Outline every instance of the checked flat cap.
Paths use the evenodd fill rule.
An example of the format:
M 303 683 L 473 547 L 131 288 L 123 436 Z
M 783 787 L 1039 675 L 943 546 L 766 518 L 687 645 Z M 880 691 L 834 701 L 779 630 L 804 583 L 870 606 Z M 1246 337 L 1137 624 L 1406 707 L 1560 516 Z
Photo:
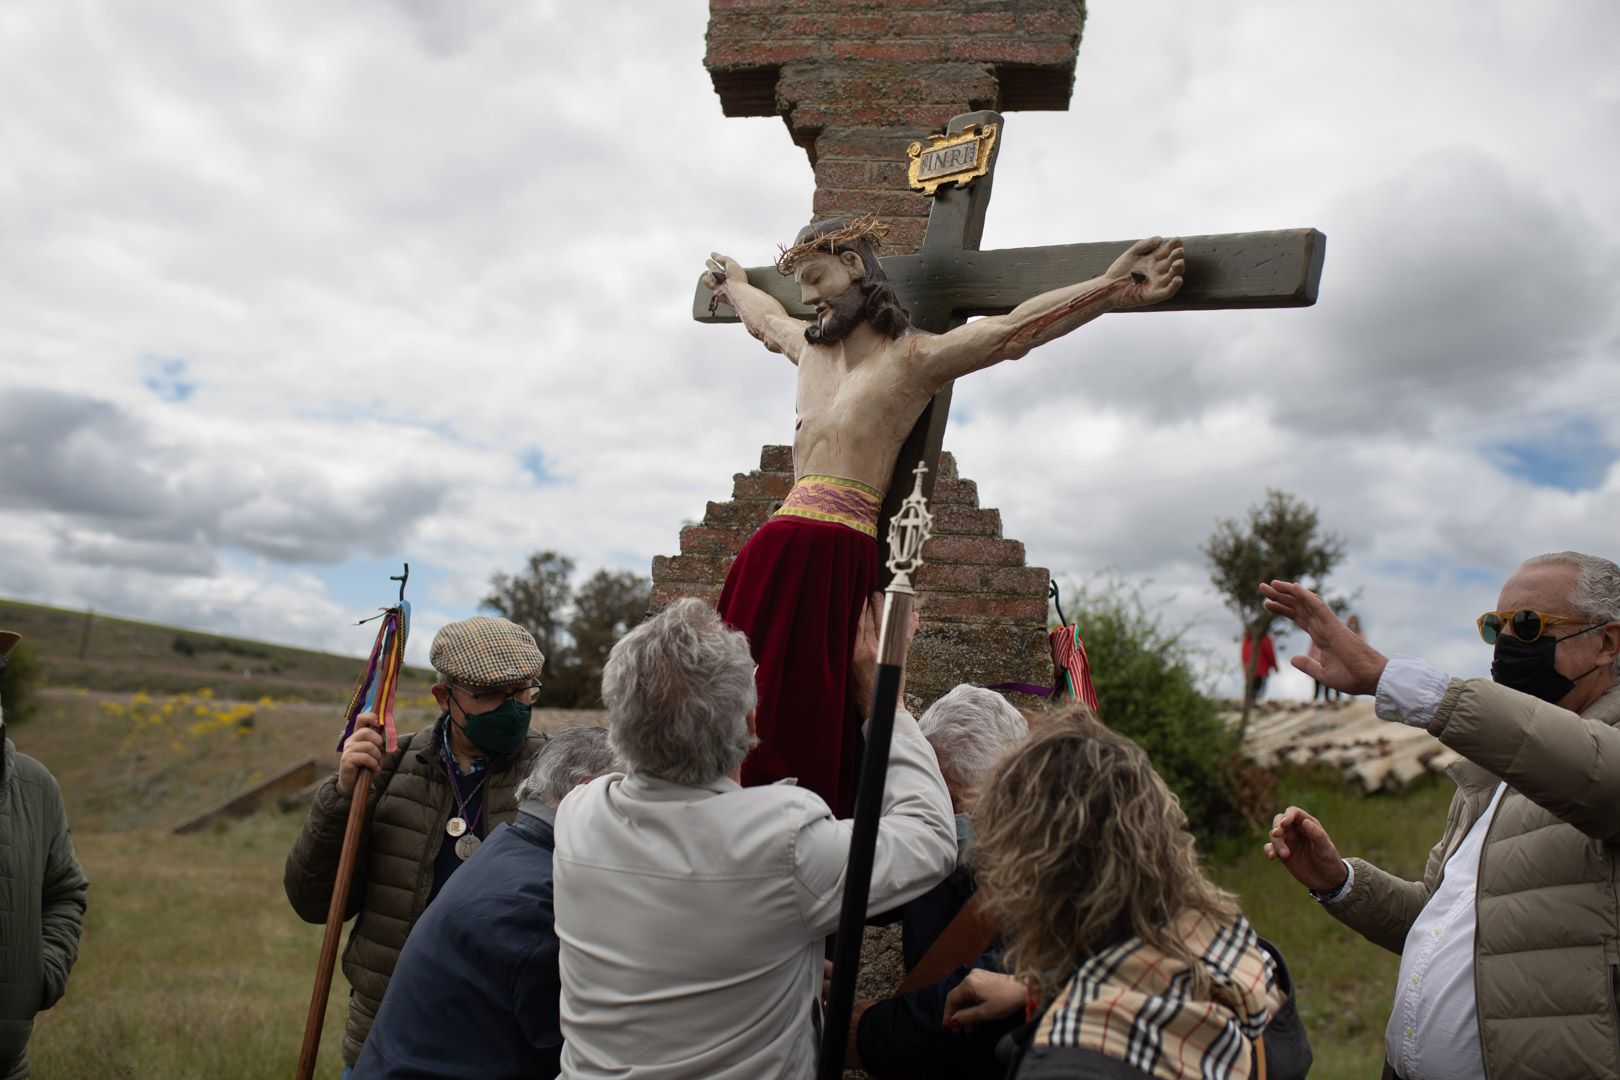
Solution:
M 432 643 L 430 661 L 435 670 L 468 687 L 497 686 L 539 678 L 545 657 L 528 631 L 504 618 L 478 616 L 466 620 L 450 623 L 439 630 Z

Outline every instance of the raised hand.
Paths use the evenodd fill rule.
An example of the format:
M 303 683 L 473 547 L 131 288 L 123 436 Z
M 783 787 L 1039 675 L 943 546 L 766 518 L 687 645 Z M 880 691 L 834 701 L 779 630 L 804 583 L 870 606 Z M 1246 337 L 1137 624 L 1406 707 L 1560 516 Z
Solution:
M 1113 280 L 1130 278 L 1133 283 L 1123 289 L 1117 302 L 1119 308 L 1124 309 L 1156 304 L 1174 295 L 1182 286 L 1185 270 L 1185 261 L 1182 241 L 1178 238 L 1163 239 L 1155 236 L 1136 242 L 1111 265 L 1105 276 Z
M 1309 635 L 1321 654 L 1320 663 L 1305 655 L 1294 656 L 1291 660 L 1293 666 L 1328 686 L 1352 694 L 1374 694 L 1386 663 L 1386 658 L 1368 645 L 1362 637 L 1348 628 L 1319 596 L 1297 583 L 1275 580 L 1259 586 L 1267 610 L 1290 620 Z
M 1267 858 L 1281 862 L 1296 879 L 1314 892 L 1331 892 L 1342 886 L 1349 874 L 1335 845 L 1319 821 L 1300 807 L 1292 806 L 1275 816 L 1270 834 L 1271 839 L 1263 846 Z

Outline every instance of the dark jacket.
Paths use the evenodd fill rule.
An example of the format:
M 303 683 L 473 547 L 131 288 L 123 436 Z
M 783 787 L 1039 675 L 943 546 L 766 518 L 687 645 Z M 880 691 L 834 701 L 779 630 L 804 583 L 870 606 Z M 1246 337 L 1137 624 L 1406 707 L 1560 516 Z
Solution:
M 52 774 L 36 760 L 16 752 L 12 741 L 6 738 L 0 760 L 0 1080 L 7 1080 L 28 1075 L 27 1047 L 36 1012 L 51 1007 L 62 997 L 77 951 L 88 883 L 74 854 L 59 788 Z
M 444 842 L 446 824 L 454 812 L 450 786 L 438 746 L 440 724 L 400 738 L 397 751 L 384 755 L 381 770 L 372 783 L 346 915 L 356 918 L 341 964 L 352 988 L 343 1042 L 343 1062 L 352 1065 L 358 1057 L 408 934 L 427 905 L 434 886 L 434 864 Z M 350 800 L 337 792 L 335 774 L 317 790 L 308 818 L 286 862 L 284 888 L 296 913 L 307 922 L 323 923 L 328 913 Z M 485 790 L 485 836 L 497 825 L 511 821 L 516 813 L 515 789 L 546 737 L 532 731 L 516 754 L 491 759 Z
M 411 932 L 355 1070 L 355 1080 L 403 1080 L 553 1077 L 558 1073 L 562 1042 L 559 1015 L 558 944 L 553 925 L 552 857 L 555 840 L 552 825 L 531 813 L 521 812 L 512 824 L 499 828 L 440 891 Z
M 862 1067 L 873 1074 L 909 1074 L 932 1080 L 971 1080 L 1002 1075 L 1004 1069 L 996 1059 L 997 1042 L 1021 1022 L 1019 1018 L 987 1022 L 968 1032 L 952 1032 L 943 1025 L 945 999 L 975 966 L 1000 971 L 1000 944 L 995 944 L 971 966 L 961 966 L 945 978 L 912 991 L 873 1002 L 860 1017 L 856 1030 L 856 1041 Z M 876 922 L 899 920 L 902 926 L 902 956 L 906 971 L 914 969 L 976 891 L 973 876 L 960 866 L 931 890 Z M 964 819 L 958 814 L 959 844 L 963 839 Z

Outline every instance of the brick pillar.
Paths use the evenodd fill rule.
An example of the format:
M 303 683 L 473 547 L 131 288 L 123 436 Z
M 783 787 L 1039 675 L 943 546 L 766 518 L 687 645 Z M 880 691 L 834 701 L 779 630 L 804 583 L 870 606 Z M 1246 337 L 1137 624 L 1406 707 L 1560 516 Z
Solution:
M 705 61 L 726 116 L 782 116 L 795 143 L 805 149 L 815 172 L 814 219 L 873 212 L 893 226 L 885 250 L 899 254 L 918 250 L 926 223 L 927 200 L 906 187 L 906 146 L 942 129 L 951 116 L 972 110 L 1060 110 L 1067 109 L 1085 12 L 1079 0 L 712 0 Z
M 907 697 L 918 712 L 958 683 L 1024 682 L 1049 685 L 1053 671 L 1045 633 L 1049 574 L 1046 569 L 1026 566 L 1023 544 L 1003 537 L 999 510 L 979 507 L 976 483 L 959 478 L 952 454 L 942 454 L 934 499 L 935 535 L 923 549 L 925 565 L 917 580 L 922 621 L 908 664 Z M 732 560 L 750 535 L 775 511 L 793 484 L 791 446 L 765 446 L 758 471 L 735 475 L 730 502 L 709 502 L 703 520 L 680 531 L 680 554 L 654 558 L 652 604 L 654 611 L 685 595 L 716 602 Z M 1027 705 L 1036 700 L 1018 694 L 1011 699 Z

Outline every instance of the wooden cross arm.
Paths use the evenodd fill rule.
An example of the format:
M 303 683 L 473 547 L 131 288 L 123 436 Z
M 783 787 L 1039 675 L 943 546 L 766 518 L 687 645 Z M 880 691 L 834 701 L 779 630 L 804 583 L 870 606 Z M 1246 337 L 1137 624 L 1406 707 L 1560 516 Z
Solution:
M 920 254 L 885 257 L 883 264 L 905 307 L 940 306 L 961 316 L 1000 314 L 1041 293 L 1100 276 L 1133 241 L 1120 241 L 981 251 L 967 250 L 930 254 L 926 266 Z M 1184 237 L 1187 274 L 1182 289 L 1171 299 L 1142 311 L 1197 310 L 1311 306 L 1316 301 L 1325 253 L 1325 235 L 1313 228 Z M 769 266 L 747 269 L 749 282 L 779 300 L 791 315 L 809 320 L 814 312 L 799 302 L 797 284 Z M 694 293 L 693 314 L 698 322 L 733 322 L 738 317 L 725 303 L 710 314 L 710 292 L 699 280 Z

